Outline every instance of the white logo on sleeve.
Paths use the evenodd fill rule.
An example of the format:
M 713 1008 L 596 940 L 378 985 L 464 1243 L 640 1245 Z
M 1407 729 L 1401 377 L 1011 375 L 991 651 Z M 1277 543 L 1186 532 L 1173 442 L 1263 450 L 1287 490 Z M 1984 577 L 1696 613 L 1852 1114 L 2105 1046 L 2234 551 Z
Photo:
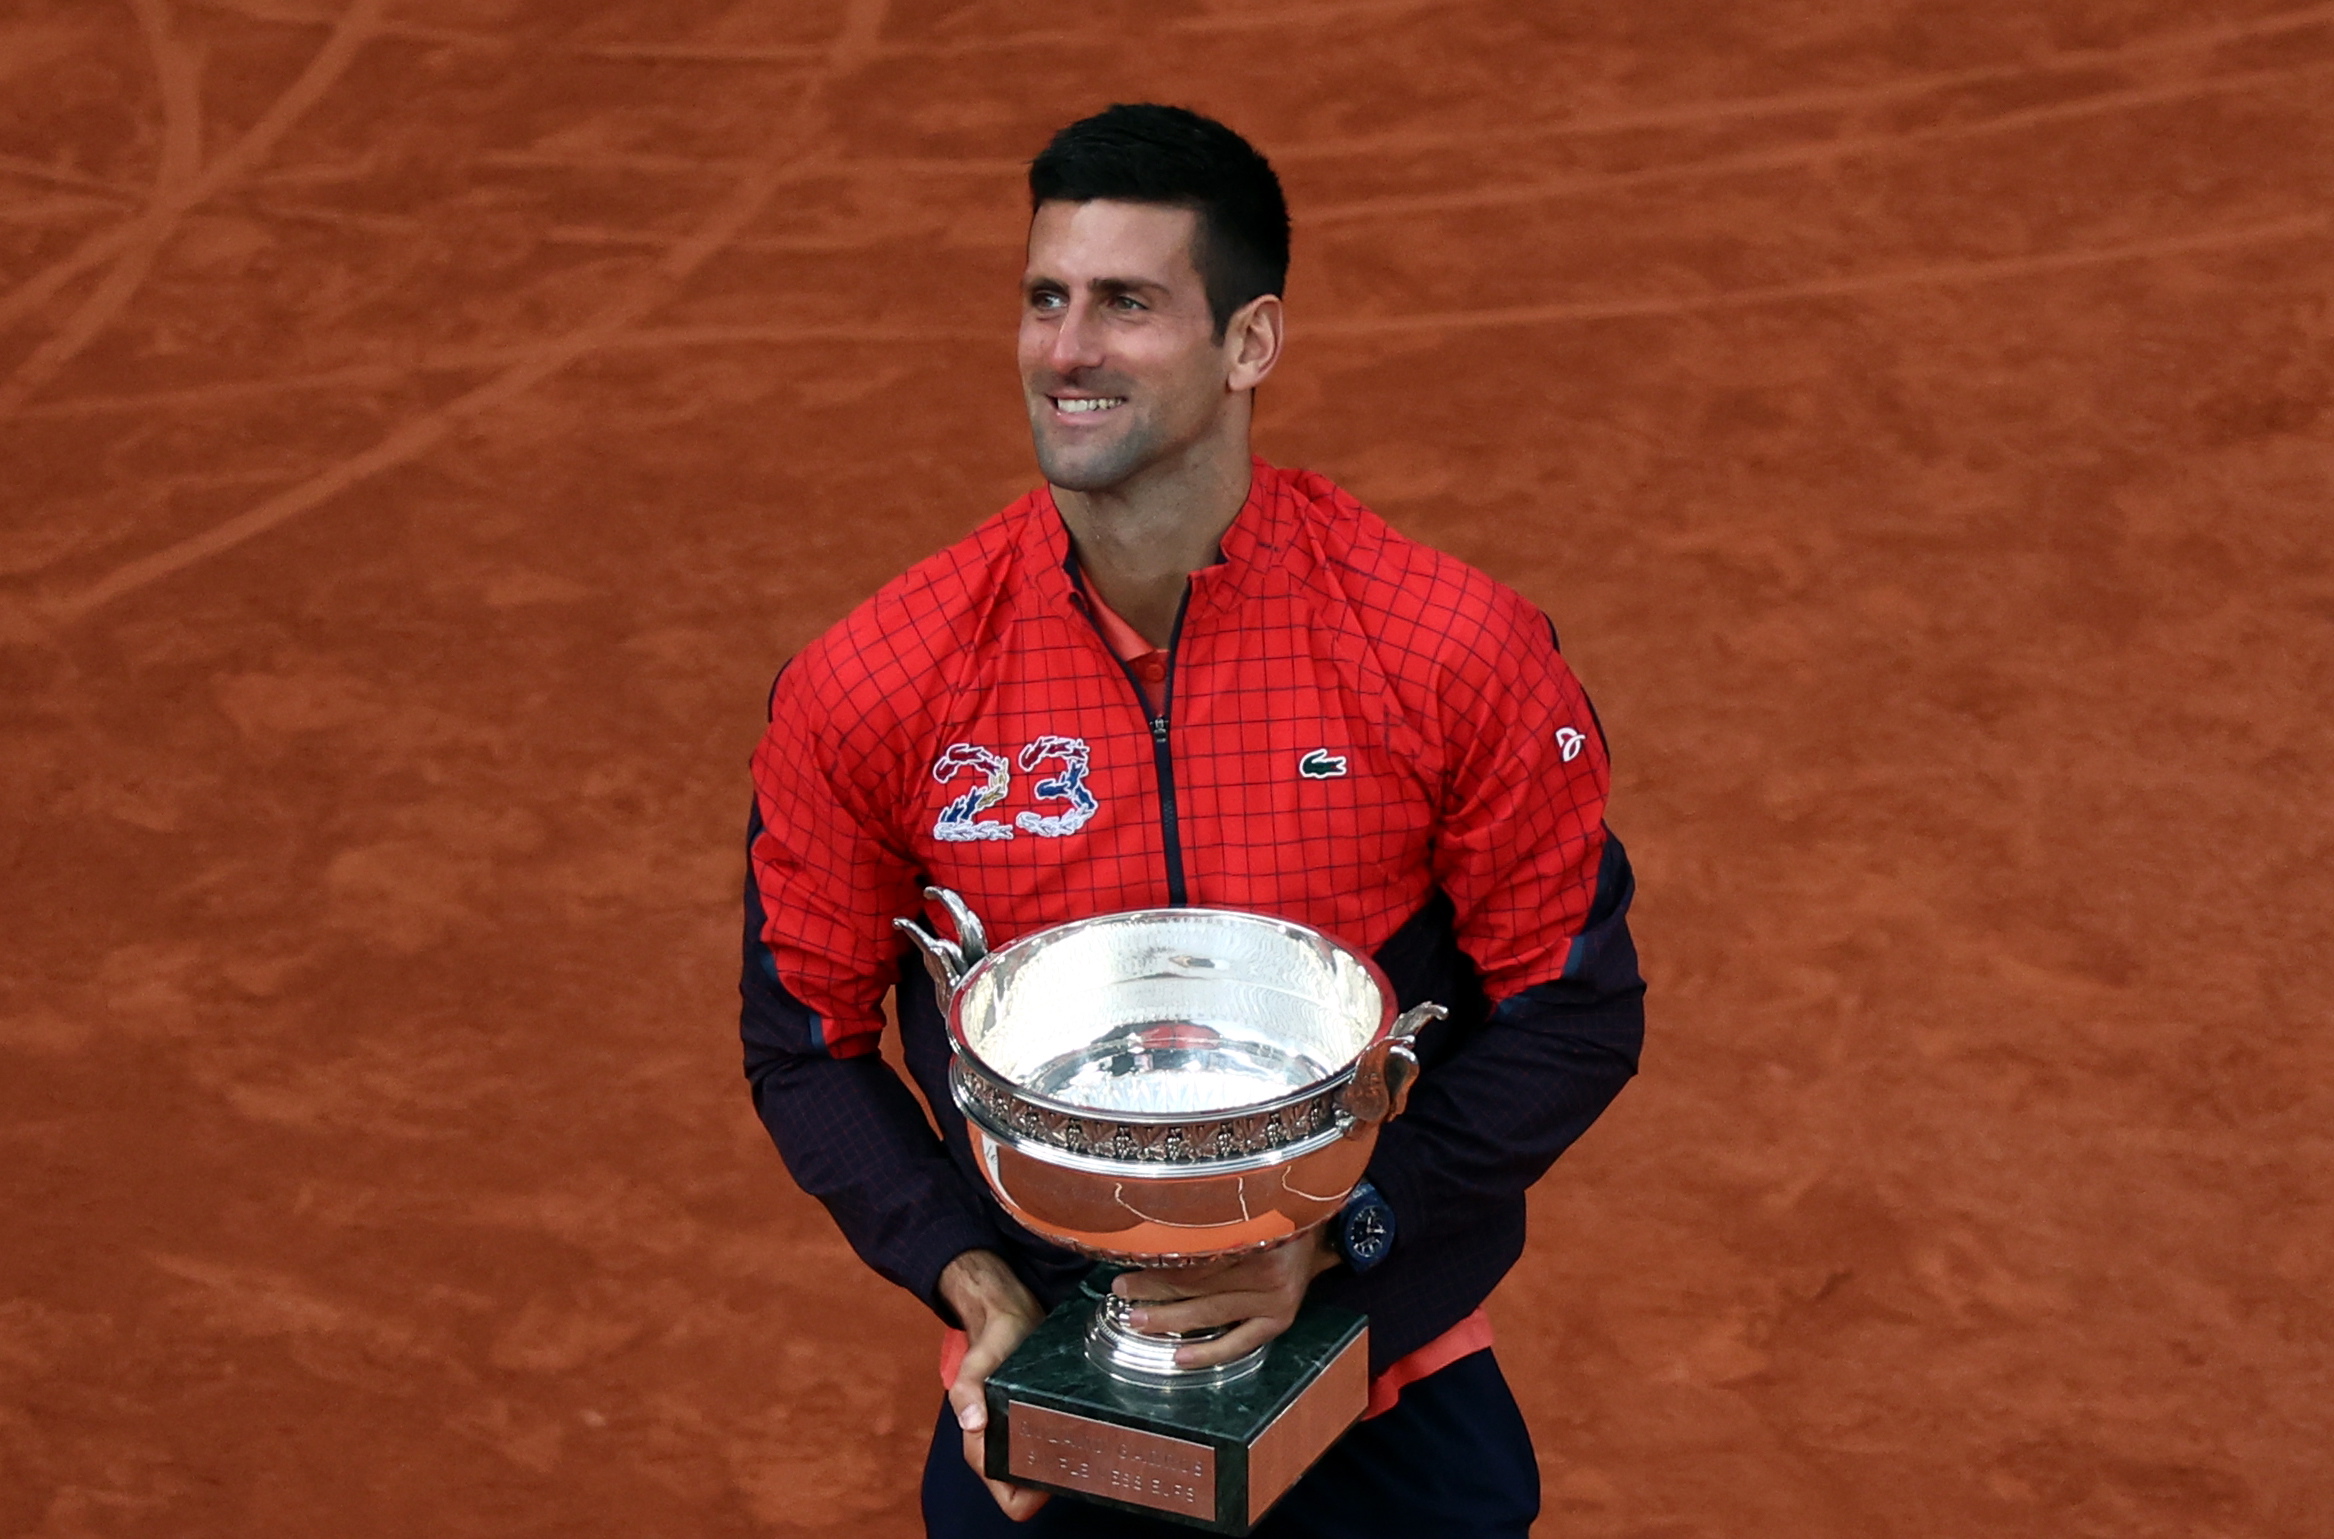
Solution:
M 1560 750 L 1562 761 L 1568 763 L 1573 761 L 1582 750 L 1585 744 L 1585 735 L 1573 727 L 1567 726 L 1557 730 L 1555 738 Z

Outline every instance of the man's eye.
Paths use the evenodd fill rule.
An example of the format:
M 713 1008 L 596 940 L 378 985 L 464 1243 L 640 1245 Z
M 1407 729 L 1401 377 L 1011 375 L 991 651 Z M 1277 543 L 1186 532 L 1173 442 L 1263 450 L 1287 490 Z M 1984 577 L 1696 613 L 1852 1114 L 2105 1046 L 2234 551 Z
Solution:
M 1048 292 L 1039 292 L 1031 295 L 1029 301 L 1031 308 L 1039 310 L 1051 310 L 1060 308 L 1063 301 L 1060 294 Z
M 1139 300 L 1132 296 L 1122 294 L 1113 297 L 1111 302 L 1113 307 L 1121 311 L 1138 311 L 1145 308 Z

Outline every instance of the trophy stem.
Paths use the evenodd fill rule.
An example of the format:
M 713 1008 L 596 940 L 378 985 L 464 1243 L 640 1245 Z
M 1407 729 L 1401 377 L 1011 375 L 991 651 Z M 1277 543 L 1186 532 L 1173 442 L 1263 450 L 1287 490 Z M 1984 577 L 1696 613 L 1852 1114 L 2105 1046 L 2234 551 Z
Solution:
M 1221 1338 L 1233 1327 L 1218 1326 L 1187 1333 L 1146 1333 L 1135 1329 L 1128 1319 L 1134 1304 L 1106 1291 L 1100 1298 L 1086 1333 L 1085 1354 L 1090 1364 L 1119 1382 L 1166 1390 L 1211 1388 L 1243 1380 L 1261 1368 L 1272 1346 L 1269 1342 L 1227 1363 L 1209 1367 L 1182 1367 L 1175 1363 L 1175 1352 L 1181 1346 Z

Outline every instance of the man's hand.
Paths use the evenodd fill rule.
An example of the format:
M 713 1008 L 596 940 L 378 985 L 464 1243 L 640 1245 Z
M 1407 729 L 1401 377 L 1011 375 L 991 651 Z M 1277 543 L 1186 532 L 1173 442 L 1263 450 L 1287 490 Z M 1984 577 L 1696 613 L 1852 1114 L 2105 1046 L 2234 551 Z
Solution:
M 1229 1362 L 1275 1338 L 1291 1326 L 1312 1280 L 1339 1260 L 1329 1243 L 1327 1226 L 1320 1226 L 1261 1253 L 1189 1269 L 1140 1271 L 1121 1274 L 1112 1285 L 1115 1294 L 1141 1305 L 1132 1312 L 1130 1322 L 1138 1331 L 1184 1333 L 1216 1325 L 1237 1324 L 1235 1329 L 1212 1341 L 1179 1347 L 1174 1358 L 1180 1367 L 1207 1367 Z
M 964 1435 L 964 1455 L 973 1472 L 980 1476 L 1007 1517 L 1016 1522 L 1027 1521 L 1048 1501 L 1048 1493 L 989 1479 L 985 1472 L 986 1407 L 984 1389 L 986 1379 L 1043 1319 L 1043 1310 L 1001 1257 L 988 1250 L 972 1250 L 957 1256 L 940 1275 L 939 1291 L 961 1323 L 969 1339 L 968 1351 L 947 1394 Z

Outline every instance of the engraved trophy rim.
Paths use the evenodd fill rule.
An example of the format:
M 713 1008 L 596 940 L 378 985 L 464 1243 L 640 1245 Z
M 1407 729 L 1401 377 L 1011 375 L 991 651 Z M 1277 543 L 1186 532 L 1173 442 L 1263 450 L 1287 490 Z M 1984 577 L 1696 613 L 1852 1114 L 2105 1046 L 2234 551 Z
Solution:
M 1317 1149 L 1351 1137 L 1352 1114 L 1340 1111 L 1323 1127 L 1260 1150 L 1232 1155 L 1173 1160 L 1137 1160 L 1086 1151 L 1031 1135 L 1000 1120 L 992 1109 L 967 1093 L 956 1074 L 973 1072 L 964 1068 L 951 1074 L 951 1095 L 959 1109 L 989 1136 L 1065 1169 L 1126 1180 L 1177 1180 L 1209 1175 L 1227 1175 L 1258 1171 L 1298 1160 Z M 1285 1108 L 1279 1102 L 1201 1114 L 1151 1114 L 1155 1126 L 1189 1125 L 1247 1117 Z M 1339 1076 L 1322 1082 L 1287 1104 L 1302 1105 L 1351 1078 L 1351 1067 Z M 1087 1121 L 1136 1122 L 1134 1116 L 1072 1111 L 1066 1114 Z M 1036 1103 L 1036 1096 L 1019 1097 Z

